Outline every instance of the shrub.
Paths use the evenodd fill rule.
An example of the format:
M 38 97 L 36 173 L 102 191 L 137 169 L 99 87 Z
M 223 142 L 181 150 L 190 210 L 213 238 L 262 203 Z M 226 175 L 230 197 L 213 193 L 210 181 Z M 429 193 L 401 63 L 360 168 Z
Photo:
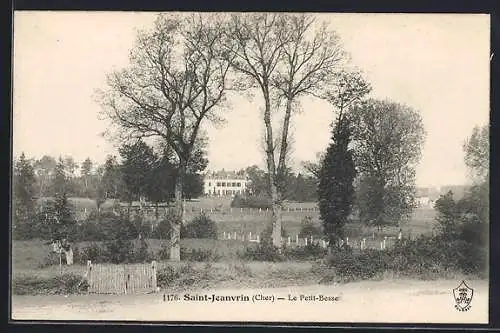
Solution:
M 86 264 L 88 260 L 95 262 L 108 262 L 108 257 L 105 248 L 95 243 L 93 243 L 88 246 L 78 250 L 78 254 L 74 252 L 74 261 L 82 264 Z
M 161 260 L 169 260 L 170 258 L 170 252 L 171 250 L 169 245 L 167 244 L 162 244 L 160 249 L 157 254 L 157 257 Z
M 182 224 L 181 231 L 181 238 L 202 238 L 217 239 L 217 226 L 215 222 L 210 219 L 211 218 L 204 213 L 202 213 L 196 217 L 189 223 L 184 226 Z
M 43 268 L 55 265 L 59 265 L 60 259 L 60 254 L 55 252 L 49 252 L 45 258 L 44 258 L 43 262 L 39 264 L 39 268 Z M 63 252 L 62 255 L 61 259 L 62 263 L 65 263 L 65 256 Z
M 149 262 L 153 260 L 154 256 L 149 250 L 149 247 L 147 242 L 142 238 L 141 238 L 138 249 L 134 250 L 134 256 L 131 261 L 141 263 L 145 262 Z
M 377 250 L 367 250 L 355 255 L 349 248 L 344 248 L 342 249 L 335 249 L 327 258 L 327 265 L 334 268 L 336 278 L 343 282 L 350 282 L 358 280 L 371 279 L 387 270 L 388 264 L 391 259 L 386 252 Z
M 208 261 L 217 261 L 221 259 L 221 256 L 215 251 L 211 249 L 193 249 L 189 250 L 183 247 L 181 247 L 181 251 L 180 255 L 182 260 L 193 261 L 203 262 Z
M 190 263 L 186 263 L 188 264 L 183 265 L 177 269 L 173 267 L 168 265 L 160 269 L 157 274 L 157 283 L 160 288 L 173 287 L 182 287 L 191 286 L 199 282 L 208 278 L 207 274 L 205 269 L 201 271 L 196 270 Z
M 121 263 L 126 263 L 134 261 L 134 248 L 133 243 L 131 240 L 123 238 L 117 238 L 117 239 L 109 241 L 105 243 L 107 261 L 109 261 L 116 264 Z
M 270 209 L 272 208 L 272 204 L 271 200 L 267 197 L 263 196 L 245 196 L 235 195 L 231 203 L 231 208 L 241 208 Z
M 281 254 L 278 248 L 268 242 L 262 242 L 255 246 L 247 246 L 243 252 L 238 252 L 238 256 L 240 259 L 252 261 L 262 261 L 277 262 L 284 261 L 285 257 Z
M 152 238 L 159 239 L 170 239 L 171 237 L 172 229 L 171 220 L 167 215 L 167 217 L 161 220 L 160 221 L 154 230 L 152 234 Z
M 166 265 L 166 266 L 158 270 L 157 275 L 157 283 L 159 287 L 164 288 L 170 286 L 174 281 L 178 279 L 180 275 L 179 273 L 180 272 L 175 270 L 175 268 L 169 265 Z
M 82 223 L 77 229 L 76 238 L 81 241 L 103 241 L 116 239 L 120 234 L 120 237 L 125 237 L 129 239 L 137 238 L 139 231 L 136 225 L 140 225 L 137 220 L 130 220 L 126 215 L 116 215 L 112 212 L 103 211 L 98 216 L 96 212 L 92 212 L 89 216 L 86 221 Z
M 311 216 L 305 216 L 301 224 L 301 228 L 299 233 L 299 237 L 302 238 L 309 238 L 312 236 L 315 238 L 321 237 L 322 233 L 321 227 L 320 226 L 315 224 L 313 221 Z
M 88 287 L 88 282 L 79 275 L 69 273 L 61 275 L 47 278 L 26 275 L 22 276 L 14 277 L 12 281 L 12 293 L 18 295 L 54 294 L 72 294 L 86 291 Z
M 285 257 L 290 260 L 304 261 L 317 259 L 322 258 L 327 254 L 327 250 L 323 248 L 318 244 L 310 243 L 305 246 L 285 248 L 284 253 Z

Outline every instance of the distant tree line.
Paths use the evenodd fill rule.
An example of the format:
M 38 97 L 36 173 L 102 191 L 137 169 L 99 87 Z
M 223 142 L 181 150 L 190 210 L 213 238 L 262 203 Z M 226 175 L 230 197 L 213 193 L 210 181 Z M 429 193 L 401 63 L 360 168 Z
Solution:
M 248 176 L 249 182 L 246 193 L 241 196 L 236 196 L 232 204 L 233 207 L 266 208 L 272 208 L 272 203 L 271 196 L 269 192 L 269 177 L 266 171 L 254 165 L 240 171 Z M 317 194 L 316 179 L 309 175 L 305 175 L 299 172 L 295 173 L 288 167 L 283 175 L 283 180 L 281 183 L 283 200 L 299 202 L 315 202 L 317 199 Z
M 97 221 L 99 219 L 102 204 L 110 198 L 131 204 L 135 200 L 144 200 L 157 204 L 172 201 L 174 197 L 175 179 L 179 169 L 175 159 L 168 149 L 159 149 L 158 153 L 141 139 L 132 144 L 124 144 L 119 150 L 121 161 L 115 156 L 108 156 L 104 164 L 98 165 L 87 157 L 79 167 L 72 157 L 58 157 L 44 156 L 38 160 L 27 158 L 23 152 L 15 162 L 13 182 L 13 224 L 16 237 L 25 238 L 36 234 L 51 239 L 59 239 L 66 238 L 72 225 L 76 223 L 74 215 L 74 210 L 69 201 L 68 197 L 83 197 L 93 199 L 96 204 Z M 187 168 L 185 175 L 185 185 L 183 189 L 183 198 L 197 197 L 203 193 L 203 177 L 200 172 L 206 168 L 208 162 L 202 149 L 198 149 Z M 80 166 L 80 173 L 75 172 Z

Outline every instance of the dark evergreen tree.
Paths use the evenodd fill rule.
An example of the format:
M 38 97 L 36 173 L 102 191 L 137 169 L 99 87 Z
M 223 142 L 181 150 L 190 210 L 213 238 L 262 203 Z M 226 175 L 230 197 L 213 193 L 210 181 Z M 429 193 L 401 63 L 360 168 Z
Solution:
M 131 203 L 133 201 L 138 199 L 142 196 L 147 196 L 150 181 L 153 168 L 157 159 L 157 157 L 151 147 L 141 140 L 133 144 L 125 144 L 119 149 L 120 155 L 123 160 L 121 166 L 121 171 L 124 188 L 124 193 L 122 193 L 122 199 L 127 202 Z
M 81 170 L 82 188 L 83 186 L 82 192 L 83 196 L 87 197 L 91 197 L 92 195 L 90 188 L 91 178 L 92 174 L 92 170 L 93 162 L 89 159 L 91 158 L 86 158 L 84 162 L 83 162 L 81 166 Z
M 64 161 L 60 158 L 54 170 L 54 176 L 52 184 L 52 190 L 54 194 L 54 199 L 49 201 L 41 215 L 45 217 L 41 221 L 41 235 L 49 238 L 53 240 L 59 240 L 66 239 L 71 240 L 74 232 L 75 222 L 72 215 L 72 207 L 68 200 L 68 184 L 65 169 Z
M 333 130 L 332 141 L 328 147 L 320 169 L 318 191 L 320 215 L 326 237 L 329 241 L 332 248 L 339 240 L 344 238 L 344 227 L 352 210 L 354 198 L 354 190 L 353 183 L 356 173 L 352 152 L 349 148 L 349 144 L 351 136 L 350 120 L 344 117 L 338 121 Z
M 13 181 L 13 232 L 15 237 L 24 239 L 33 237 L 34 233 L 32 221 L 35 211 L 34 197 L 35 193 L 36 180 L 34 170 L 32 165 L 26 158 L 23 152 L 15 165 Z

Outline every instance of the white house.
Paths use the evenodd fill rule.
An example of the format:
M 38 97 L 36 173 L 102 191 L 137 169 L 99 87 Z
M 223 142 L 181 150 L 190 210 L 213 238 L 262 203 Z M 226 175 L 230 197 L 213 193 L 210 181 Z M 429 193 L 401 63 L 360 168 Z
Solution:
M 211 172 L 206 174 L 204 180 L 204 194 L 207 196 L 232 196 L 238 194 L 243 194 L 247 189 L 249 182 L 250 182 L 244 173 L 240 172 L 228 171 L 223 170 L 216 172 Z

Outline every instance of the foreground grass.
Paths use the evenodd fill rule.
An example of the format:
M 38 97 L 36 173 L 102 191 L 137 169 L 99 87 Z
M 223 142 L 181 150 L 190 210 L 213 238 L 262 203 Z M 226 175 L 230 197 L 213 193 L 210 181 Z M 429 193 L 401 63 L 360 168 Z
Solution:
M 320 282 L 322 274 L 321 270 L 314 270 L 315 264 L 310 262 L 289 262 L 277 263 L 255 262 L 236 262 L 203 263 L 191 262 L 159 262 L 157 278 L 159 287 L 164 291 L 178 291 L 187 289 L 222 288 L 266 288 L 315 284 Z M 57 266 L 40 269 L 27 269 L 15 272 L 12 277 L 12 286 L 13 294 L 20 295 L 53 294 L 62 294 L 85 293 L 86 289 L 85 275 L 87 267 L 83 265 L 63 266 L 62 275 Z
M 326 267 L 318 262 L 293 262 L 289 261 L 276 263 L 266 262 L 243 262 L 239 261 L 210 263 L 194 262 L 166 262 L 158 262 L 157 282 L 162 292 L 180 292 L 188 290 L 225 289 L 253 289 L 286 287 L 357 282 L 364 279 L 359 279 L 355 281 L 345 281 L 340 277 L 336 275 L 335 269 Z M 76 265 L 64 268 L 62 275 L 58 267 L 48 267 L 43 269 L 19 271 L 14 274 L 12 280 L 12 290 L 14 295 L 42 295 L 87 293 L 87 284 L 85 279 L 86 265 Z M 480 278 L 474 275 L 466 276 L 460 273 L 451 271 L 432 274 L 428 273 L 417 276 L 400 275 L 390 271 L 385 271 L 368 280 L 372 281 L 393 280 L 454 280 L 479 280 Z

